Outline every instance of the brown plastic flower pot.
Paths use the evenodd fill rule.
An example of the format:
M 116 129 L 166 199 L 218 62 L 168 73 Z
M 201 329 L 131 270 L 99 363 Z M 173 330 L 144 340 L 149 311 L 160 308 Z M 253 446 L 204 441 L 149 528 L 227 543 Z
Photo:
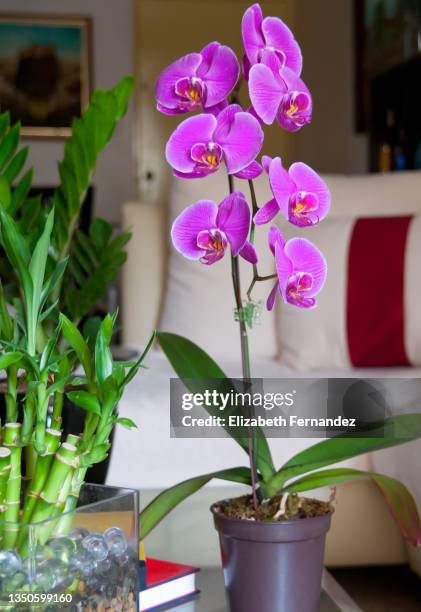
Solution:
M 325 537 L 331 523 L 331 513 L 318 517 L 279 522 L 262 522 L 228 518 L 219 511 L 221 501 L 210 508 L 214 518 L 215 527 L 219 534 L 221 553 L 228 604 L 230 612 L 317 612 L 319 608 L 325 541 Z

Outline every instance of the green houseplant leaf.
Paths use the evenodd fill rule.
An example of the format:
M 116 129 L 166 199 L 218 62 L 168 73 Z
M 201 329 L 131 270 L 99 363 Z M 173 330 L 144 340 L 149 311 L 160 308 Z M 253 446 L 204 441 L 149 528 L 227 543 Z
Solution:
M 234 388 L 225 374 L 206 352 L 189 340 L 181 336 L 165 332 L 158 332 L 156 336 L 161 347 L 179 378 L 184 380 L 188 379 L 189 389 L 192 393 L 204 392 L 209 385 L 203 386 L 204 379 L 221 379 L 225 382 L 227 393 Z M 266 438 L 258 435 L 255 440 L 255 451 L 257 467 L 265 481 L 272 477 L 275 470 L 269 447 Z M 235 436 L 235 439 L 246 452 L 248 452 L 248 438 Z M 206 407 L 207 411 L 213 415 L 212 408 Z M 230 434 L 230 429 L 225 430 Z
M 407 488 L 402 483 L 391 477 L 375 473 L 345 468 L 338 468 L 329 470 L 318 471 L 298 479 L 285 487 L 284 491 L 297 493 L 327 486 L 332 486 L 355 479 L 370 478 L 374 481 L 384 496 L 392 514 L 400 529 L 407 539 L 415 546 L 421 545 L 421 523 L 415 500 Z
M 157 524 L 174 508 L 188 497 L 196 492 L 214 478 L 250 485 L 250 469 L 243 466 L 229 469 L 218 471 L 189 479 L 174 486 L 164 491 L 155 498 L 140 514 L 140 527 L 142 540 L 144 539 Z
M 388 418 L 380 427 L 378 431 L 373 431 L 373 434 L 378 433 L 377 437 L 365 437 L 363 432 L 360 437 L 342 435 L 325 440 L 308 448 L 294 456 L 281 468 L 265 486 L 265 493 L 270 496 L 277 494 L 282 488 L 286 481 L 302 474 L 351 458 L 370 452 L 399 445 L 421 437 L 421 414 L 406 414 Z

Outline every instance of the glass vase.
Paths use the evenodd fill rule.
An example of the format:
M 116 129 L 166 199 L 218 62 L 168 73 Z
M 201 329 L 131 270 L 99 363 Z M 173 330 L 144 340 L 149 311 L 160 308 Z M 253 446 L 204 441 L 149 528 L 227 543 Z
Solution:
M 39 523 L 0 523 L 0 610 L 58 610 L 87 611 L 94 610 L 137 611 L 138 575 L 138 491 L 100 485 L 86 484 L 82 487 L 77 508 L 73 511 Z

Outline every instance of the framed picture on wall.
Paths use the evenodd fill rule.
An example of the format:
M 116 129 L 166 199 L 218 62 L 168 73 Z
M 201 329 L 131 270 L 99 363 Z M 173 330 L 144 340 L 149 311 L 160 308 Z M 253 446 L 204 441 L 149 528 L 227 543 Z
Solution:
M 22 126 L 22 135 L 28 137 L 66 137 L 70 135 L 72 117 L 80 115 L 89 99 L 91 83 L 90 56 L 91 40 L 91 20 L 87 17 L 44 16 L 0 14 L 0 109 L 9 111 L 13 122 L 20 121 Z

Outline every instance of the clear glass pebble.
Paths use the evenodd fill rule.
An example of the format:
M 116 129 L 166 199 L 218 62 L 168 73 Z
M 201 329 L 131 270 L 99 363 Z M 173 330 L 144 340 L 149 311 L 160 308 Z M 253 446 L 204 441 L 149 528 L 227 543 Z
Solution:
M 22 567 L 22 562 L 19 556 L 15 551 L 11 550 L 0 551 L 0 578 L 11 576 L 20 571 Z
M 26 584 L 28 584 L 29 580 L 27 574 L 21 571 L 19 571 L 14 574 L 3 579 L 1 587 L 2 591 L 8 593 L 12 593 L 20 589 Z
M 60 576 L 62 576 L 66 568 L 66 566 L 59 561 L 54 559 L 49 559 L 44 561 L 38 565 L 35 576 L 35 582 L 40 589 L 45 592 L 49 592 L 55 589 L 60 580 Z
M 82 579 L 86 579 L 92 575 L 96 569 L 97 563 L 94 557 L 88 551 L 81 547 L 78 551 L 72 563 L 72 567 L 78 571 Z
M 74 528 L 69 532 L 68 537 L 73 540 L 77 541 L 81 541 L 86 537 L 89 535 L 89 531 L 87 529 L 79 527 L 80 528 Z
M 92 555 L 96 561 L 101 561 L 105 559 L 108 555 L 108 547 L 106 542 L 102 534 L 98 533 L 91 533 L 83 539 L 82 544 L 86 551 Z
M 117 556 L 121 555 L 126 552 L 128 547 L 128 543 L 125 534 L 123 530 L 117 527 L 113 527 L 108 529 L 104 532 L 104 538 L 111 554 Z
M 75 540 L 65 537 L 59 537 L 48 541 L 47 545 L 51 552 L 53 558 L 57 559 L 66 563 L 70 563 L 76 551 L 77 546 Z

